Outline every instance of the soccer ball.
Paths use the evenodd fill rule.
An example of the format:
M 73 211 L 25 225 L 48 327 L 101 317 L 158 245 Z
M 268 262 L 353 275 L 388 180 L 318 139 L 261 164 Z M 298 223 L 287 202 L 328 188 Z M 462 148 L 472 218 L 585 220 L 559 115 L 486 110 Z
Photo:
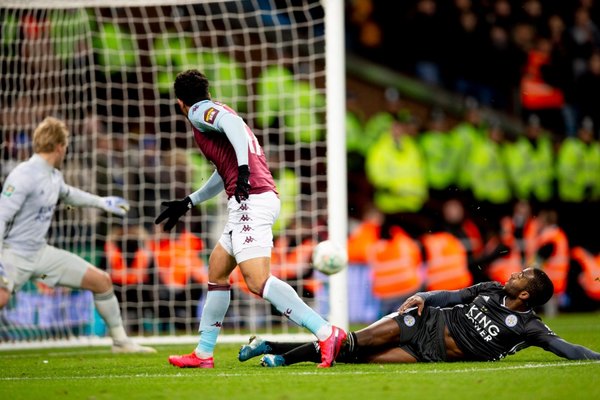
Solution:
M 326 240 L 317 244 L 313 250 L 312 259 L 312 264 L 315 269 L 325 274 L 330 275 L 337 273 L 347 266 L 347 252 L 339 245 L 331 240 Z

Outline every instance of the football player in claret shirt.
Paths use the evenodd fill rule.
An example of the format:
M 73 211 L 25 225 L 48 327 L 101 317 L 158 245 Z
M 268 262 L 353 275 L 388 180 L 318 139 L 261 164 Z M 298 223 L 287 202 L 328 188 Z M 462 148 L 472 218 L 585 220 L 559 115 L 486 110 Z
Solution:
M 496 361 L 527 347 L 536 346 L 569 360 L 600 359 L 600 354 L 582 346 L 570 343 L 562 339 L 543 323 L 532 309 L 546 303 L 553 295 L 553 285 L 546 273 L 539 269 L 528 268 L 518 273 L 514 273 L 504 286 L 497 282 L 484 282 L 461 290 L 421 292 L 409 297 L 399 308 L 397 312 L 384 317 L 366 328 L 349 334 L 336 361 L 351 363 L 399 363 L 461 361 Z M 239 355 L 240 362 L 265 353 L 261 361 L 264 366 L 273 367 L 288 365 L 304 361 L 315 361 L 316 343 L 281 343 L 265 341 L 257 337 L 252 337 L 249 344 L 241 347 Z
M 208 78 L 197 70 L 187 70 L 177 75 L 174 87 L 179 106 L 191 124 L 195 140 L 202 154 L 216 166 L 215 171 L 202 187 L 183 199 L 163 203 L 166 208 L 155 220 L 156 225 L 167 219 L 163 227 L 165 231 L 172 229 L 180 218 L 194 206 L 225 191 L 228 198 L 228 220 L 220 238 L 209 258 L 208 291 L 200 322 L 200 338 L 196 349 L 190 354 L 169 356 L 169 362 L 176 367 L 205 368 L 214 368 L 213 352 L 224 318 L 230 303 L 229 275 L 238 266 L 250 291 L 270 302 L 284 315 L 299 325 L 305 327 L 318 338 L 320 346 L 320 367 L 330 367 L 338 353 L 347 333 L 330 324 L 303 302 L 291 286 L 270 274 L 270 260 L 273 243 L 272 227 L 280 211 L 280 200 L 262 148 L 254 134 L 242 119 L 232 109 L 221 103 L 211 100 Z

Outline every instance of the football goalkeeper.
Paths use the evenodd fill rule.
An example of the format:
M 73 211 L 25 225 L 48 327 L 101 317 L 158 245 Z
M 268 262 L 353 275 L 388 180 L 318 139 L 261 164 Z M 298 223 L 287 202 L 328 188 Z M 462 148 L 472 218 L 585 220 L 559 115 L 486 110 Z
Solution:
M 116 353 L 145 353 L 156 352 L 151 348 L 138 345 L 129 338 L 124 330 L 119 307 L 109 275 L 74 254 L 47 244 L 46 235 L 50 226 L 55 208 L 58 202 L 77 207 L 94 207 L 124 217 L 130 205 L 120 197 L 100 197 L 65 184 L 60 170 L 67 151 L 69 134 L 64 122 L 52 117 L 46 117 L 36 128 L 33 135 L 33 156 L 13 169 L 5 180 L 0 197 L 0 308 L 6 306 L 12 293 L 18 290 L 30 279 L 39 279 L 49 287 L 60 286 L 90 290 L 93 294 L 95 306 L 108 327 L 113 340 L 112 351 Z
M 569 360 L 600 359 L 600 354 L 582 346 L 569 343 L 562 339 L 543 323 L 532 308 L 545 304 L 553 294 L 553 283 L 542 270 L 529 268 L 518 273 L 514 273 L 504 286 L 496 282 L 485 282 L 460 290 L 417 293 L 406 300 L 397 311 L 363 329 L 349 334 L 336 361 L 350 363 L 398 363 L 468 361 L 492 361 L 499 360 L 529 346 L 537 346 Z M 274 367 L 289 365 L 300 362 L 317 360 L 318 348 L 317 343 L 282 343 L 266 341 L 253 336 L 249 344 L 241 347 L 238 360 L 243 361 L 264 354 L 261 361 L 263 366 Z

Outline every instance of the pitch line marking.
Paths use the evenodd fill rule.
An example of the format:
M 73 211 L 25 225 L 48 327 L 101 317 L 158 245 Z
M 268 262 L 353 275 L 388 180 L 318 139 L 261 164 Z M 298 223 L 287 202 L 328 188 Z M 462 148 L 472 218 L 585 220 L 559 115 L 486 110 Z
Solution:
M 410 370 L 400 371 L 401 373 L 414 374 L 466 373 L 479 372 L 491 372 L 511 370 L 551 368 L 556 367 L 576 367 L 595 364 L 600 364 L 600 361 L 588 360 L 590 361 L 566 362 L 544 363 L 529 363 L 521 365 L 486 368 L 465 368 L 453 370 L 438 369 L 430 370 Z M 175 374 L 144 374 L 122 375 L 69 376 L 35 377 L 0 377 L 0 381 L 11 381 L 76 380 L 115 379 L 148 378 L 197 378 L 197 376 L 190 374 L 177 373 Z M 344 370 L 339 373 L 335 372 L 333 375 L 377 375 L 388 373 L 388 371 L 348 371 Z M 215 377 L 239 377 L 257 375 L 258 369 L 256 373 L 219 373 L 215 375 L 204 375 Z M 323 375 L 324 371 L 293 371 L 288 375 L 304 376 L 319 375 Z M 264 369 L 259 370 L 264 372 Z M 331 375 L 331 373 L 325 373 Z

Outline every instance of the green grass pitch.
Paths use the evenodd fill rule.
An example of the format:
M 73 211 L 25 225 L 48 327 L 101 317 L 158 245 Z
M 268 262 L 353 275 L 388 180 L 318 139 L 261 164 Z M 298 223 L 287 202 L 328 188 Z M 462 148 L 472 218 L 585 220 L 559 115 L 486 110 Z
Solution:
M 189 352 L 194 345 L 159 346 L 157 355 L 113 355 L 107 347 L 6 351 L 0 352 L 0 399 L 12 400 L 25 399 L 193 399 L 202 400 L 217 399 L 305 400 L 413 399 L 460 400 L 471 399 L 483 400 L 554 399 L 600 399 L 600 362 L 564 360 L 537 348 L 530 348 L 499 362 L 481 363 L 447 363 L 392 365 L 359 365 L 339 364 L 328 370 L 317 369 L 314 364 L 304 363 L 289 367 L 269 369 L 261 367 L 256 359 L 241 363 L 236 360 L 239 345 L 219 344 L 216 351 L 216 366 L 215 370 L 179 369 L 170 366 L 166 361 L 168 354 Z M 600 313 L 566 314 L 544 321 L 565 339 L 600 351 Z

